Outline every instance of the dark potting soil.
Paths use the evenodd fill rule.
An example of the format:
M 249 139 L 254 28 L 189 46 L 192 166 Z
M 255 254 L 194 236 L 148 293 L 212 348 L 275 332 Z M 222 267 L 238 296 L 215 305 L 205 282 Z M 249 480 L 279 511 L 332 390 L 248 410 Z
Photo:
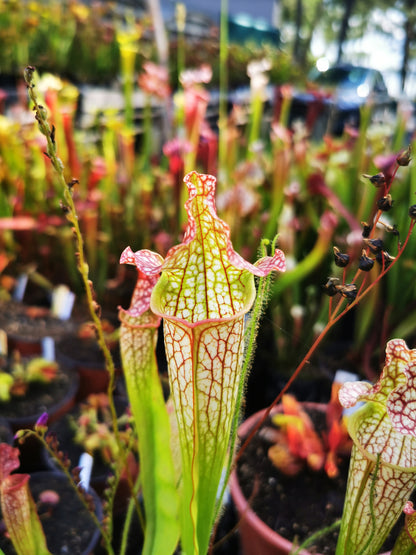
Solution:
M 71 334 L 63 337 L 57 344 L 56 351 L 57 359 L 65 361 L 66 364 L 73 367 L 82 366 L 97 368 L 102 367 L 104 370 L 105 364 L 105 360 L 102 351 L 95 338 L 81 338 Z M 111 352 L 116 369 L 120 367 L 120 354 L 118 344 L 111 348 Z
M 56 436 L 59 444 L 59 448 L 71 463 L 71 467 L 77 466 L 81 455 L 84 451 L 81 445 L 76 444 L 74 440 L 75 433 L 74 426 L 76 426 L 76 421 L 79 415 L 79 411 L 76 409 L 69 413 L 65 414 L 50 426 L 48 431 Z M 94 487 L 94 480 L 105 481 L 110 474 L 109 466 L 103 460 L 98 454 L 94 458 L 91 480 Z
M 59 444 L 59 448 L 70 461 L 72 466 L 76 466 L 82 453 L 84 452 L 82 445 L 75 443 L 75 436 L 77 423 L 80 413 L 80 409 L 78 405 L 60 418 L 49 427 L 48 433 L 54 434 Z M 110 466 L 102 457 L 98 451 L 94 456 L 91 478 L 91 486 L 99 490 L 106 486 L 106 481 L 111 474 Z M 120 416 L 127 410 L 127 399 L 115 398 L 115 404 L 117 415 Z
M 342 517 L 348 472 L 349 459 L 341 459 L 339 465 L 339 476 L 331 480 L 323 470 L 319 472 L 313 471 L 305 467 L 298 475 L 291 477 L 284 475 L 273 465 L 267 455 L 271 443 L 256 434 L 243 453 L 237 465 L 237 474 L 240 486 L 253 511 L 272 529 L 290 541 L 300 544 L 316 532 L 321 531 Z M 330 555 L 335 553 L 339 527 L 306 546 L 309 552 Z M 308 411 L 314 422 L 320 422 L 316 427 L 318 432 L 324 429 L 324 414 L 316 410 Z M 392 548 L 392 541 L 387 541 L 382 551 Z M 273 426 L 270 419 L 264 425 Z
M 62 355 L 67 358 L 80 363 L 89 364 L 93 363 L 97 364 L 104 365 L 104 357 L 99 346 L 94 338 L 88 339 L 82 339 L 76 336 L 69 335 L 64 337 L 57 345 L 57 354 L 58 358 Z
M 7 443 L 12 444 L 13 440 L 13 435 L 12 430 L 8 423 L 6 419 L 2 418 L 0 418 L 0 442 L 3 443 Z
M 64 401 L 73 387 L 76 388 L 78 381 L 78 377 L 72 372 L 61 367 L 57 376 L 51 383 L 46 384 L 36 383 L 32 382 L 24 396 L 14 396 L 9 402 L 0 402 L 0 416 L 8 419 L 21 418 L 25 417 L 29 419 L 30 416 L 40 416 L 43 412 L 47 412 L 53 407 Z M 74 389 L 73 394 L 77 392 Z
M 49 472 L 34 473 L 29 480 L 30 488 L 35 501 L 44 531 L 49 551 L 54 555 L 79 555 L 91 552 L 86 550 L 97 535 L 96 527 L 90 514 L 73 490 L 66 477 Z M 59 496 L 59 502 L 53 506 L 47 506 L 39 501 L 39 494 L 47 489 L 57 492 Z M 1 532 L 0 537 L 0 547 L 6 555 L 15 555 L 16 553 L 9 539 Z M 96 515 L 99 502 L 97 498 L 91 498 L 92 508 L 95 506 Z M 101 509 L 97 513 L 101 515 Z
M 0 329 L 3 329 L 9 336 L 18 336 L 23 337 L 27 340 L 39 340 L 45 337 L 59 338 L 64 334 L 69 333 L 74 330 L 74 322 L 70 320 L 64 321 L 52 316 L 47 309 L 36 307 L 29 307 L 19 302 L 13 301 L 0 301 Z

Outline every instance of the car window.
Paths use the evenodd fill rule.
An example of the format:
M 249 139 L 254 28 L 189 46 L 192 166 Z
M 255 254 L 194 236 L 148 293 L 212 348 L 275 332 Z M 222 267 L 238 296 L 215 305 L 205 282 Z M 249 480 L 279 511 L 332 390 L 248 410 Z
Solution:
M 365 81 L 369 71 L 364 68 L 331 68 L 324 72 L 318 75 L 316 79 L 316 83 L 322 86 L 327 86 L 347 88 L 356 88 Z
M 383 79 L 382 75 L 378 73 L 376 73 L 374 84 L 374 91 L 382 93 L 386 93 L 387 92 L 387 88 Z

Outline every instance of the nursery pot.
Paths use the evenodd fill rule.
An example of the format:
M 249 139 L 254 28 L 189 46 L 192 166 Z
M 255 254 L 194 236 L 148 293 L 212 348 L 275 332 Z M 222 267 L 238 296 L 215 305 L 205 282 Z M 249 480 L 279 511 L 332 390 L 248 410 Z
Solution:
M 83 555 L 89 555 L 93 553 L 100 539 L 100 533 L 88 512 L 70 484 L 67 477 L 62 472 L 48 471 L 32 473 L 30 477 L 29 486 L 37 508 L 45 534 L 48 549 L 54 554 L 63 553 Z M 101 503 L 96 493 L 91 488 L 87 493 L 92 502 L 95 514 L 100 521 L 103 515 Z M 41 502 L 38 496 L 46 490 L 57 493 L 59 501 L 55 504 L 49 504 Z M 0 547 L 7 554 L 14 555 L 15 553 L 10 541 L 4 536 L 0 536 Z
M 45 337 L 50 337 L 56 342 L 64 335 L 70 333 L 74 328 L 74 324 L 72 320 L 62 320 L 53 316 L 49 310 L 43 307 L 29 306 L 16 301 L 0 302 L 0 329 L 4 330 L 7 336 L 7 346 L 9 354 L 16 350 L 24 357 L 39 356 L 42 352 L 42 342 Z
M 70 335 L 63 338 L 57 345 L 57 360 L 63 363 L 78 373 L 80 380 L 77 398 L 78 401 L 86 399 L 91 394 L 107 392 L 109 381 L 109 374 L 105 365 L 104 357 L 99 347 L 95 338 L 80 338 L 75 335 Z M 117 372 L 119 369 L 119 354 L 117 350 L 117 346 L 113 346 L 111 351 Z
M 32 428 L 40 416 L 45 412 L 48 414 L 48 422 L 50 423 L 56 420 L 71 409 L 75 402 L 79 384 L 79 379 L 76 373 L 61 367 L 63 378 L 61 384 L 47 384 L 37 387 L 36 391 L 32 391 L 20 399 L 13 399 L 6 403 L 0 403 L 0 417 L 5 418 L 14 432 L 26 428 Z
M 75 427 L 80 414 L 80 410 L 78 404 L 76 407 L 50 426 L 49 431 L 55 435 L 58 439 L 60 448 L 70 460 L 72 466 L 76 466 L 81 456 L 84 451 L 84 447 L 75 441 Z M 108 480 L 112 473 L 110 465 L 103 460 L 98 453 L 94 453 L 90 481 L 90 485 L 101 498 L 108 486 Z M 113 507 L 113 513 L 119 513 L 125 511 L 130 498 L 131 492 L 126 476 L 121 476 L 114 498 Z M 114 399 L 117 415 L 120 416 L 125 413 L 128 407 L 127 400 L 123 398 L 117 397 Z M 136 468 L 132 458 L 130 469 L 132 473 L 138 472 L 138 467 Z M 48 468 L 55 468 L 54 459 L 51 457 L 48 461 Z
M 239 528 L 242 551 L 242 555 L 288 555 L 295 546 L 292 542 L 282 536 L 271 528 L 255 513 L 251 507 L 251 503 L 245 496 L 240 485 L 236 469 L 231 473 L 229 485 L 231 496 L 238 514 L 239 522 Z M 253 428 L 265 414 L 266 409 L 254 414 L 241 424 L 238 435 L 242 439 L 246 438 Z M 310 403 L 302 403 L 302 406 L 307 409 L 313 409 L 325 412 L 326 408 L 326 404 Z M 282 412 L 282 408 L 280 404 L 271 410 L 271 415 Z M 302 550 L 300 555 L 312 555 L 308 550 Z M 302 499 L 298 499 L 298 503 L 302 504 Z M 314 551 L 314 555 L 321 555 L 319 554 Z M 277 505 L 276 512 L 280 509 Z
M 78 389 L 79 379 L 75 372 L 60 368 L 61 376 L 57 382 L 49 384 L 38 384 L 34 389 L 30 389 L 22 398 L 13 398 L 7 402 L 0 402 L 0 417 L 8 426 L 13 434 L 19 430 L 32 429 L 42 414 L 46 412 L 48 416 L 48 424 L 52 423 L 59 419 L 73 407 Z M 14 440 L 20 452 L 21 470 L 25 472 L 44 470 L 48 467 L 46 452 L 37 437 L 29 436 L 22 442 Z
M 249 502 L 245 497 L 240 487 L 236 470 L 234 470 L 231 475 L 229 484 L 230 488 L 230 492 L 238 514 L 239 520 L 239 529 L 243 555 L 288 555 L 295 545 L 291 542 L 273 530 L 261 520 L 251 508 Z M 254 425 L 258 423 L 267 410 L 262 410 L 251 416 L 240 425 L 238 434 L 241 439 L 247 437 Z M 307 403 L 307 405 L 325 412 L 326 405 L 321 404 Z M 282 407 L 279 405 L 272 410 L 271 415 L 282 412 Z M 302 550 L 300 555 L 311 555 L 308 551 Z

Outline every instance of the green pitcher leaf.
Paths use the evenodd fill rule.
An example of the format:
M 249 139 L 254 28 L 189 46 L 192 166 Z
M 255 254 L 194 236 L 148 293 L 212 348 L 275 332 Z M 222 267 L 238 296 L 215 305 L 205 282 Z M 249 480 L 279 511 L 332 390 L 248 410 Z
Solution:
M 149 309 L 150 294 L 154 285 L 157 280 L 157 276 L 148 277 L 140 272 L 129 310 L 120 310 L 121 329 L 120 334 L 120 343 L 125 379 L 132 412 L 138 436 L 141 478 L 146 524 L 143 554 L 150 555 L 169 554 L 174 552 L 179 538 L 178 499 L 172 457 L 170 449 L 170 425 L 162 390 L 155 353 L 155 349 L 160 318 L 154 315 Z M 127 248 L 121 256 L 121 263 L 132 262 L 132 253 Z
M 405 524 L 395 542 L 391 555 L 416 555 L 416 512 L 413 508 L 412 502 L 408 501 L 404 507 L 405 519 Z
M 404 528 L 411 542 L 414 551 L 416 552 L 416 512 L 413 508 L 413 504 L 409 500 L 405 506 L 404 511 L 406 515 L 405 518 L 405 526 Z
M 400 515 L 416 483 L 416 443 L 415 416 L 411 406 L 416 402 L 415 376 L 416 370 L 416 349 L 410 351 L 402 339 L 395 339 L 388 342 L 386 349 L 386 362 L 379 380 L 375 386 L 365 383 L 356 382 L 344 384 L 339 393 L 340 402 L 345 407 L 353 406 L 358 400 L 366 403 L 348 418 L 348 429 L 354 443 L 351 459 L 346 498 L 336 555 L 353 553 L 368 555 L 378 552 L 392 527 Z
M 236 406 L 244 348 L 244 316 L 251 308 L 256 294 L 254 276 L 265 276 L 273 270 L 285 271 L 285 261 L 283 253 L 277 249 L 273 257 L 264 257 L 253 265 L 241 258 L 234 250 L 230 241 L 229 228 L 216 214 L 215 201 L 215 177 L 192 172 L 185 177 L 190 199 L 186 203 L 188 223 L 182 243 L 170 249 L 164 262 L 160 264 L 147 250 L 134 253 L 134 259 L 139 270 L 151 277 L 162 273 L 152 292 L 150 304 L 152 312 L 164 319 L 164 333 L 171 388 L 178 424 L 183 470 L 181 507 L 182 521 L 181 539 L 183 552 L 188 555 L 207 552 L 221 477 L 227 463 L 230 432 Z

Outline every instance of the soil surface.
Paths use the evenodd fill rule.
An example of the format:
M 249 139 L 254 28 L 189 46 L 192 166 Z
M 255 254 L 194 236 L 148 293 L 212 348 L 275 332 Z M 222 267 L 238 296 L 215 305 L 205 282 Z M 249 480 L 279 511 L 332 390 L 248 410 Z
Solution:
M 75 443 L 75 435 L 77 427 L 77 423 L 80 413 L 80 407 L 77 406 L 60 418 L 49 427 L 48 432 L 54 434 L 59 443 L 59 448 L 71 462 L 71 466 L 77 466 L 81 454 L 86 450 L 79 444 Z M 107 479 L 111 474 L 111 470 L 109 464 L 105 462 L 98 451 L 94 455 L 94 460 L 91 478 L 91 484 L 94 489 L 99 489 L 104 487 Z M 115 399 L 115 404 L 117 415 L 120 416 L 127 410 L 127 400 L 121 399 Z
M 290 541 L 301 543 L 315 533 L 331 525 L 342 516 L 348 473 L 349 460 L 344 459 L 340 461 L 339 468 L 340 472 L 338 478 L 330 479 L 323 470 L 318 472 L 306 468 L 294 477 L 285 476 L 273 466 L 267 455 L 271 443 L 256 434 L 242 455 L 237 466 L 237 474 L 242 492 L 249 501 L 252 509 L 269 527 Z M 325 555 L 334 555 L 339 529 L 337 528 L 307 546 L 307 550 L 312 553 L 319 553 Z M 325 425 L 325 416 L 320 411 L 307 411 L 315 422 L 320 422 L 316 426 L 317 431 L 323 430 Z M 269 419 L 264 425 L 273 426 Z
M 63 337 L 57 346 L 57 358 L 62 357 L 70 363 L 76 366 L 77 363 L 82 364 L 100 366 L 104 367 L 104 357 L 100 348 L 95 339 L 82 339 L 74 335 L 72 335 Z
M 100 347 L 95 338 L 81 338 L 74 335 L 66 335 L 57 343 L 56 350 L 57 359 L 65 362 L 70 367 L 100 368 L 105 369 L 105 359 Z M 119 368 L 121 364 L 119 347 L 116 345 L 110 348 L 115 366 Z
M 34 422 L 44 412 L 49 412 L 67 398 L 70 391 L 75 395 L 78 382 L 78 378 L 73 372 L 60 367 L 58 375 L 51 383 L 47 384 L 36 383 L 32 382 L 29 386 L 28 390 L 24 396 L 14 397 L 8 402 L 0 402 L 0 417 L 8 419 L 24 418 L 30 420 L 33 415 Z
M 35 501 L 45 534 L 49 551 L 55 555 L 73 555 L 90 554 L 90 549 L 97 539 L 96 528 L 89 513 L 85 508 L 77 496 L 66 478 L 56 474 L 43 472 L 33 474 L 30 479 L 30 488 Z M 39 502 L 39 494 L 46 490 L 53 490 L 59 494 L 59 502 L 52 507 Z M 1 532 L 0 537 L 0 547 L 6 555 L 15 555 L 15 551 L 9 539 Z M 92 506 L 100 507 L 97 497 L 91 498 Z
M 48 432 L 53 433 L 56 437 L 59 443 L 59 448 L 70 461 L 72 467 L 77 466 L 81 455 L 84 451 L 81 445 L 76 444 L 74 440 L 76 423 L 79 414 L 79 410 L 75 409 L 64 415 L 49 427 Z M 94 488 L 94 480 L 104 482 L 110 474 L 110 466 L 103 461 L 98 453 L 94 457 L 91 480 Z
M 0 329 L 3 329 L 9 336 L 19 336 L 27 340 L 39 340 L 45 337 L 59 338 L 64 334 L 69 333 L 74 330 L 75 325 L 73 321 L 64 321 L 52 316 L 47 308 L 39 307 L 31 307 L 15 301 L 8 301 L 6 302 L 0 302 Z

